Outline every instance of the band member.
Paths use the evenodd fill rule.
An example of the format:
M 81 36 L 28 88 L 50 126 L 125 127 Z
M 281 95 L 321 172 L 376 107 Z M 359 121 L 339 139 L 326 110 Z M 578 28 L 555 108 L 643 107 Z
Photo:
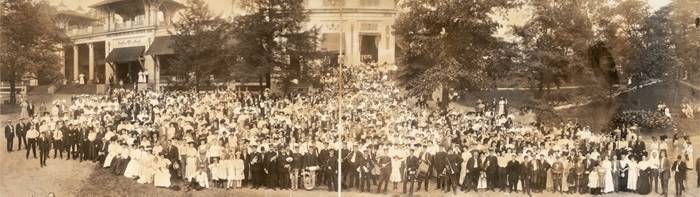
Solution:
M 421 190 L 421 186 L 424 186 L 424 190 L 427 192 L 428 190 L 429 180 L 432 174 L 434 174 L 433 171 L 434 166 L 432 160 L 433 162 L 433 156 L 428 152 L 427 151 L 428 146 L 427 145 L 423 145 L 421 149 L 418 157 L 419 161 L 419 168 L 422 166 L 427 166 L 427 172 L 419 172 L 417 180 L 418 185 L 417 187 L 417 191 Z
M 386 193 L 387 191 L 390 176 L 391 172 L 391 159 L 389 155 L 388 148 L 389 147 L 384 147 L 384 150 L 382 154 L 379 158 L 378 160 L 379 162 L 377 167 L 381 169 L 378 186 L 377 187 L 377 193 Z M 382 191 L 382 184 L 384 185 L 384 189 Z
M 359 175 L 360 181 L 359 185 L 361 192 L 369 192 L 370 190 L 372 175 L 371 173 L 374 168 L 374 164 L 372 158 L 370 158 L 370 154 L 368 149 L 363 150 L 363 156 L 362 163 L 360 163 L 359 170 Z
M 410 149 L 409 154 L 405 161 L 406 165 L 405 164 L 406 168 L 405 178 L 406 176 L 403 186 L 403 193 L 406 193 L 406 184 L 410 182 L 409 192 L 408 192 L 410 196 L 412 196 L 414 191 L 414 185 L 417 174 L 418 167 L 419 163 L 419 158 L 414 155 L 415 151 L 414 149 Z
M 291 187 L 292 190 L 297 190 L 300 184 L 300 176 L 301 170 L 303 167 L 303 156 L 300 152 L 299 147 L 298 145 L 294 145 L 293 152 L 291 155 L 292 161 L 291 166 L 292 168 L 290 173 Z
M 557 155 L 556 161 L 552 164 L 551 173 L 552 173 L 553 189 L 554 192 L 560 192 L 560 194 L 563 190 L 562 180 L 564 169 L 563 164 L 560 157 L 558 156 Z
M 455 194 L 457 193 L 459 172 L 459 165 L 462 161 L 461 157 L 452 149 L 449 149 L 448 152 L 447 157 L 445 157 L 445 166 L 446 164 L 445 170 L 449 179 L 449 183 L 446 186 L 446 192 L 449 192 L 451 189 Z
M 518 182 L 521 178 L 521 172 L 523 172 L 520 165 L 519 161 L 517 161 L 515 156 L 512 156 L 506 167 L 507 171 L 508 184 L 509 192 L 517 192 L 517 188 Z
M 338 158 L 336 155 L 335 151 L 330 150 L 332 151 L 327 152 L 329 153 L 327 160 L 324 163 L 325 168 L 327 173 L 326 172 L 328 183 L 328 191 L 333 191 L 337 190 L 338 184 L 337 186 L 338 167 L 337 169 L 338 162 Z

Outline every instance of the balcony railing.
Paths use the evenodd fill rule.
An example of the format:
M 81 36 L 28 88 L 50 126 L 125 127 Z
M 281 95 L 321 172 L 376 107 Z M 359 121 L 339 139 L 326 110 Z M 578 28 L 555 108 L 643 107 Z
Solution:
M 103 33 L 107 32 L 104 25 L 93 25 L 95 26 L 79 27 L 69 27 L 66 31 L 67 36 L 77 36 L 94 34 Z M 113 28 L 109 31 L 118 31 L 148 27 L 145 21 L 128 21 L 123 23 L 115 23 Z M 149 25 L 155 27 L 155 26 L 162 27 L 169 26 L 163 21 L 158 21 L 158 25 Z

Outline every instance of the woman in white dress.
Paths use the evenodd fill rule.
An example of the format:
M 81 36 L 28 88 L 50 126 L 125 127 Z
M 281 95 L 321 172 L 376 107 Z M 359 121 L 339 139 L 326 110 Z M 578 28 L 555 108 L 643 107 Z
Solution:
M 141 161 L 141 169 L 137 183 L 144 184 L 148 184 L 153 182 L 154 174 L 157 167 L 157 165 L 155 161 L 155 158 L 150 154 L 145 154 Z
M 635 158 L 634 157 L 630 157 L 630 161 L 628 163 L 629 168 L 628 169 L 628 174 L 627 189 L 632 191 L 636 191 L 637 189 L 637 179 L 639 175 L 639 171 L 638 164 Z
M 241 153 L 240 151 L 236 151 L 234 159 L 232 161 L 233 172 L 233 176 L 230 180 L 232 179 L 234 184 L 232 185 L 237 188 L 241 188 L 242 186 L 242 181 L 245 177 L 244 172 L 244 162 L 240 157 Z
M 154 172 L 154 185 L 157 187 L 163 187 L 167 188 L 171 186 L 171 180 L 170 182 L 171 176 L 169 169 L 168 171 L 168 167 L 172 163 L 167 159 L 162 156 L 164 155 L 158 155 L 154 163 L 155 164 L 153 170 L 154 168 L 153 174 Z
M 467 163 L 466 161 L 471 157 L 471 155 L 467 149 L 465 147 L 464 150 L 461 155 L 463 161 L 465 161 L 465 162 L 461 162 L 461 168 L 459 176 L 459 185 L 463 185 L 464 180 L 466 176 L 467 168 Z
M 108 149 L 108 153 L 105 159 L 105 161 L 103 165 L 104 168 L 109 168 L 112 161 L 116 156 L 120 154 L 121 150 L 120 151 L 121 147 L 116 141 L 112 140 L 109 142 Z
M 477 189 L 482 190 L 488 189 L 487 188 L 487 181 L 485 171 L 481 171 L 479 176 L 477 185 Z M 480 163 L 484 164 L 485 163 L 485 159 L 486 157 L 479 156 L 477 159 Z
M 20 119 L 23 119 L 28 117 L 28 113 L 27 108 L 28 104 L 25 100 L 20 98 L 21 102 L 20 103 Z
M 396 155 L 392 158 L 391 163 L 391 167 L 390 182 L 392 182 L 394 187 L 393 188 L 395 191 L 398 187 L 398 183 L 402 181 L 401 170 L 401 169 L 403 162 L 402 163 L 403 160 L 397 155 Z
M 129 156 L 131 158 L 128 164 L 124 173 L 124 176 L 128 178 L 137 178 L 139 174 L 141 165 L 142 155 L 144 153 L 143 148 L 142 146 L 140 149 L 132 149 Z
M 588 178 L 588 185 L 587 185 L 590 189 L 592 194 L 596 194 L 600 187 L 599 182 L 599 175 L 596 171 L 595 169 L 597 169 L 596 165 L 594 165 L 594 170 L 590 172 L 587 178 Z
M 188 142 L 188 144 L 185 150 L 185 158 L 186 156 L 185 165 L 185 178 L 188 182 L 193 180 L 195 177 L 197 172 L 197 168 L 198 164 L 197 163 L 198 153 L 195 147 L 193 142 Z
M 615 191 L 612 173 L 612 162 L 609 160 L 608 160 L 607 156 L 604 156 L 602 162 L 603 160 L 602 167 L 604 168 L 605 172 L 605 176 L 600 178 L 604 178 L 604 182 L 603 193 L 610 193 Z

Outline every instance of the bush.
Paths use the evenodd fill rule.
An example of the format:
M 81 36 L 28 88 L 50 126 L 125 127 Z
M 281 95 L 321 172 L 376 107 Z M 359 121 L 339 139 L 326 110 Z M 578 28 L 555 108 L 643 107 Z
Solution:
M 676 127 L 674 123 L 670 118 L 665 116 L 663 113 L 656 111 L 641 110 L 639 111 L 626 111 L 616 114 L 613 118 L 613 126 L 616 127 L 625 124 L 629 126 L 636 124 L 641 128 L 656 130 L 660 130 L 669 131 Z

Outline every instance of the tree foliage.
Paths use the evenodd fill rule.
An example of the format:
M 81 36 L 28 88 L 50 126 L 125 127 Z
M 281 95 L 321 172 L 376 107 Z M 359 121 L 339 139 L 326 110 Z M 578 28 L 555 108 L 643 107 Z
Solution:
M 9 82 L 11 90 L 11 103 L 16 102 L 15 94 L 16 82 L 20 80 L 26 73 L 33 73 L 39 75 L 40 78 L 46 78 L 55 80 L 62 78 L 59 73 L 62 64 L 59 52 L 67 42 L 67 38 L 62 30 L 55 25 L 50 12 L 50 6 L 44 1 L 36 2 L 28 0 L 6 0 L 0 2 L 0 68 L 3 80 Z
M 410 93 L 423 95 L 431 93 L 435 88 L 439 87 L 463 89 L 463 88 L 478 89 L 487 86 L 489 78 L 497 78 L 503 76 L 504 69 L 492 69 L 497 67 L 506 68 L 512 61 L 511 57 L 516 54 L 508 44 L 501 39 L 494 36 L 500 25 L 491 15 L 498 9 L 506 9 L 518 6 L 518 2 L 506 0 L 476 1 L 446 0 L 407 0 L 400 4 L 400 12 L 394 26 L 398 46 L 402 51 L 397 57 L 400 68 L 400 79 L 409 88 Z
M 672 33 L 672 41 L 674 45 L 674 50 L 678 58 L 681 78 L 696 79 L 700 79 L 700 27 L 695 26 L 694 22 L 695 18 L 700 17 L 700 1 L 694 0 L 673 0 L 669 6 L 670 10 L 670 18 L 672 27 L 674 30 Z M 685 70 L 688 72 L 686 76 Z
M 172 46 L 177 56 L 172 62 L 173 66 L 169 67 L 169 72 L 173 73 L 186 79 L 182 85 L 188 85 L 196 88 L 210 82 L 210 76 L 217 78 L 226 78 L 230 76 L 230 68 L 226 61 L 227 47 L 230 43 L 231 38 L 227 31 L 228 23 L 222 19 L 212 14 L 206 3 L 202 0 L 187 0 L 186 7 L 180 14 L 180 19 L 174 23 L 174 32 L 171 32 L 174 42 Z
M 530 5 L 533 9 L 533 16 L 524 26 L 515 28 L 515 33 L 522 39 L 521 48 L 523 52 L 524 72 L 533 87 L 540 91 L 556 87 L 578 80 L 590 79 L 592 71 L 589 67 L 588 50 L 594 41 L 594 33 L 591 20 L 589 20 L 587 6 L 584 1 L 563 1 L 531 0 Z
M 238 43 L 230 50 L 234 56 L 235 74 L 238 78 L 265 80 L 270 81 L 270 75 L 274 73 L 279 78 L 285 82 L 289 82 L 291 78 L 299 77 L 304 80 L 304 72 L 297 72 L 302 68 L 309 68 L 312 60 L 317 57 L 318 29 L 304 29 L 302 25 L 307 16 L 303 4 L 303 0 L 246 0 L 241 2 L 242 7 L 249 13 L 235 18 L 230 32 Z

